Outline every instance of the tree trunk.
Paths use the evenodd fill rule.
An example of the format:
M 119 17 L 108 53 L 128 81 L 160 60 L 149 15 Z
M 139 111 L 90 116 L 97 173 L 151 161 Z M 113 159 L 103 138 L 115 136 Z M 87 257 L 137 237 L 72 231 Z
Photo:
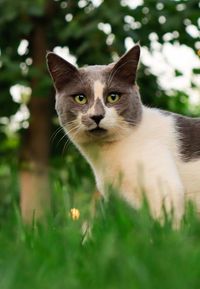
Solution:
M 29 44 L 32 51 L 33 63 L 33 67 L 37 69 L 38 73 L 39 74 L 32 79 L 32 96 L 29 104 L 30 118 L 30 122 L 29 127 L 26 131 L 23 138 L 21 158 L 21 170 L 20 175 L 21 195 L 20 197 L 22 217 L 24 221 L 30 223 L 33 218 L 37 219 L 44 215 L 45 211 L 49 210 L 50 206 L 50 198 L 48 172 L 49 144 L 49 139 L 51 119 L 51 99 L 49 95 L 35 95 L 37 88 L 42 80 L 40 78 L 40 71 L 42 76 L 45 65 L 45 56 L 47 48 L 46 42 L 45 25 L 37 21 L 34 26 L 35 26 L 32 37 Z

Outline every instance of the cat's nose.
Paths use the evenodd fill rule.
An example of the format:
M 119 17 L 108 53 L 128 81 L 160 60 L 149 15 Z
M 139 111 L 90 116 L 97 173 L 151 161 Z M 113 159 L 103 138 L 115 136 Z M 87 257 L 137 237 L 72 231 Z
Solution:
M 98 126 L 100 122 L 104 117 L 103 115 L 102 115 L 93 115 L 89 117 L 97 124 Z

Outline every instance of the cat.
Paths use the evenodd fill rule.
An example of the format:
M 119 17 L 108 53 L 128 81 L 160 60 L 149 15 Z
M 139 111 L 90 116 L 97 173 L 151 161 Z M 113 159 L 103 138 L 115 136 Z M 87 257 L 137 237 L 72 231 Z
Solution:
M 141 208 L 144 194 L 147 199 L 153 217 L 162 220 L 164 211 L 169 214 L 173 213 L 174 225 L 179 224 L 184 214 L 185 200 L 191 199 L 198 203 L 198 199 L 200 191 L 200 118 L 189 118 L 170 112 L 143 106 L 136 81 L 137 70 L 140 57 L 140 45 L 135 45 L 116 62 L 108 65 L 96 65 L 80 68 L 76 67 L 52 52 L 47 52 L 47 61 L 48 69 L 52 78 L 56 92 L 56 109 L 60 123 L 68 136 L 88 162 L 92 168 L 96 181 L 97 188 L 104 197 L 107 193 L 108 185 L 116 189 L 123 198 L 134 208 Z

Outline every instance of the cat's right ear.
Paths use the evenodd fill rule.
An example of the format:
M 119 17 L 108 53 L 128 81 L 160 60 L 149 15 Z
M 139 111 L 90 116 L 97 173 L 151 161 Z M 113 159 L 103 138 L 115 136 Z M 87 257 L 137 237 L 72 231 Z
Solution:
M 79 73 L 77 68 L 73 65 L 56 54 L 52 52 L 47 52 L 46 58 L 47 60 L 47 64 L 49 72 L 53 80 L 54 84 L 55 87 L 57 91 L 61 91 L 69 81 L 70 81 Z
M 140 48 L 139 44 L 137 44 L 121 57 L 115 64 L 112 70 L 112 75 L 113 79 L 115 77 L 119 79 L 123 79 L 126 83 L 127 82 L 131 84 L 134 84 L 136 80 L 136 76 L 138 64 L 140 56 Z

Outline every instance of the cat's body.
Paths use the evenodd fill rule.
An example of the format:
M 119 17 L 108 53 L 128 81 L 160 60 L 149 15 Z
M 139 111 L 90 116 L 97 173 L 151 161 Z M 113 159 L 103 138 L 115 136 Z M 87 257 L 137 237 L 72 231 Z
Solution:
M 185 197 L 195 199 L 200 198 L 200 119 L 188 118 L 167 112 L 145 107 L 141 104 L 138 88 L 135 83 L 136 73 L 140 50 L 139 46 L 135 46 L 116 63 L 106 66 L 93 66 L 77 70 L 75 67 L 52 53 L 48 54 L 49 69 L 53 79 L 57 93 L 56 98 L 56 107 L 61 124 L 70 138 L 76 145 L 92 167 L 96 180 L 97 186 L 100 192 L 105 195 L 109 185 L 113 186 L 133 207 L 140 207 L 143 195 L 145 193 L 153 215 L 159 219 L 162 215 L 164 206 L 169 213 L 172 209 L 176 220 L 180 220 L 183 214 Z

